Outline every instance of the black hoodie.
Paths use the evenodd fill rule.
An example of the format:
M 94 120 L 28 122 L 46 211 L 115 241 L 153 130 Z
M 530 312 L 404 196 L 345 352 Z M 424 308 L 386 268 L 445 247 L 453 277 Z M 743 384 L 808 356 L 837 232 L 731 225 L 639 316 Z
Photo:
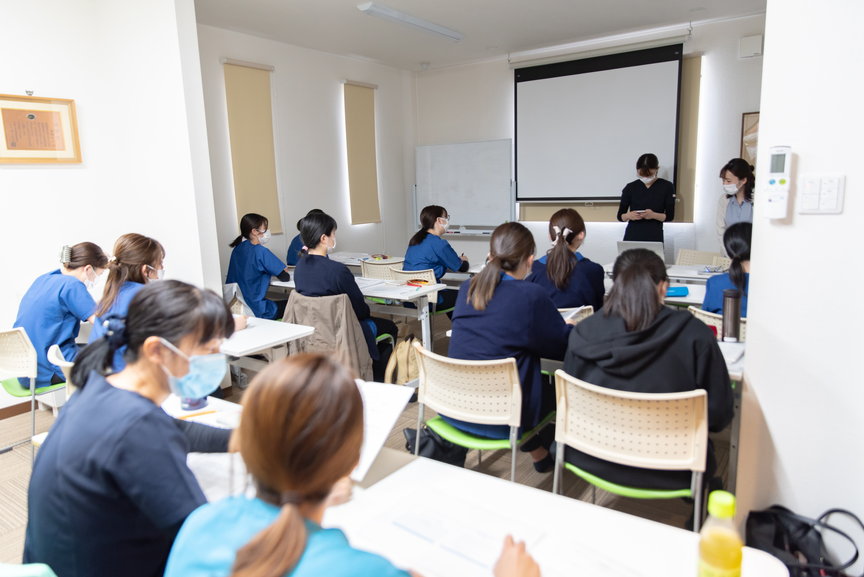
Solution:
M 713 433 L 728 426 L 733 414 L 733 394 L 727 368 L 713 332 L 703 323 L 687 312 L 673 310 L 663 307 L 648 329 L 628 332 L 621 316 L 606 316 L 602 310 L 573 328 L 565 357 L 564 371 L 578 378 L 596 385 L 625 391 L 667 393 L 704 389 L 708 392 L 708 427 Z M 641 488 L 679 488 L 689 486 L 690 472 L 652 471 L 610 463 L 568 448 L 565 453 L 567 461 L 611 482 Z M 709 446 L 707 477 L 713 474 L 713 452 Z

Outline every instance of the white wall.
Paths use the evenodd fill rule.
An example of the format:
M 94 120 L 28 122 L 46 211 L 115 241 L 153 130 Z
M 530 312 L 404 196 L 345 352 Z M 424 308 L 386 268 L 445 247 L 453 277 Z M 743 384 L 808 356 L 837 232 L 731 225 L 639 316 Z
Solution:
M 230 250 L 227 245 L 239 234 L 239 219 L 234 202 L 223 73 L 220 59 L 229 58 L 275 66 L 271 77 L 277 176 L 281 213 L 285 234 L 274 236 L 268 247 L 284 261 L 288 244 L 296 233 L 296 222 L 312 208 L 319 208 L 332 215 L 338 221 L 337 250 L 353 252 L 381 252 L 403 255 L 407 237 L 406 221 L 410 204 L 409 187 L 405 180 L 403 162 L 403 142 L 412 117 L 406 106 L 411 104 L 409 73 L 366 61 L 333 55 L 227 30 L 201 25 L 199 29 L 200 56 L 204 87 L 219 249 L 223 274 L 227 271 Z M 344 133 L 342 82 L 347 79 L 378 85 L 376 93 L 376 113 L 379 171 L 379 196 L 383 224 L 350 225 Z
M 714 229 L 715 208 L 721 189 L 717 175 L 721 166 L 731 158 L 738 156 L 742 113 L 759 110 L 761 58 L 743 61 L 737 58 L 738 38 L 763 32 L 764 15 L 723 22 L 695 24 L 692 38 L 685 45 L 685 55 L 701 53 L 703 57 L 696 181 L 697 200 L 693 224 L 671 223 L 664 227 L 670 256 L 679 248 L 721 249 Z M 514 138 L 514 101 L 513 74 L 506 59 L 417 73 L 417 145 Z M 586 241 L 582 252 L 597 262 L 611 262 L 617 253 L 615 241 L 623 239 L 624 223 L 588 223 Z M 485 242 L 471 240 L 452 243 L 458 251 L 464 251 L 473 261 L 484 257 L 488 248 Z M 546 251 L 546 223 L 526 223 L 535 235 L 539 251 Z M 633 178 L 627 174 L 621 176 L 622 186 Z
M 134 4 L 109 0 L 46 0 L 37 3 L 0 0 L 0 36 L 6 45 L 27 48 L 3 59 L 0 93 L 19 94 L 32 89 L 36 95 L 75 99 L 83 158 L 81 165 L 0 165 L 0 179 L 3 282 L 0 287 L 0 326 L 11 327 L 21 297 L 35 277 L 57 267 L 60 246 L 89 239 L 110 252 L 117 235 L 134 231 L 157 238 L 166 248 L 167 276 L 201 284 L 214 278 L 219 264 L 212 248 L 212 211 L 204 204 L 195 205 L 202 191 L 209 193 L 206 139 L 201 121 L 203 102 L 192 63 L 196 54 L 193 0 L 154 0 Z
M 864 395 L 860 363 L 864 342 L 864 301 L 857 295 L 861 285 L 855 256 L 861 237 L 860 215 L 864 209 L 864 178 L 859 171 L 862 153 L 860 129 L 864 124 L 860 95 L 861 76 L 849 72 L 864 70 L 864 57 L 858 45 L 864 5 L 856 0 L 827 0 L 816 10 L 804 0 L 770 0 L 768 4 L 759 151 L 763 159 L 771 145 L 791 145 L 794 154 L 793 177 L 799 183 L 803 173 L 838 172 L 846 174 L 845 211 L 840 215 L 800 215 L 792 211 L 784 221 L 764 220 L 760 203 L 756 204 L 748 328 L 747 376 L 756 401 L 742 422 L 742 454 L 739 499 L 757 509 L 778 502 L 810 517 L 834 506 L 849 508 L 864 517 L 864 458 Z M 757 184 L 765 178 L 765 170 L 757 173 Z M 860 561 L 850 575 L 862 572 Z M 854 530 L 861 544 L 861 530 Z

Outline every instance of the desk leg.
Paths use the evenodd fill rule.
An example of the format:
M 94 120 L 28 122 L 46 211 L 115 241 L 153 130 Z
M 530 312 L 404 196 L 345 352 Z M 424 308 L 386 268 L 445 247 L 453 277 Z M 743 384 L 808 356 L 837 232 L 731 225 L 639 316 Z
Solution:
M 418 313 L 418 319 L 421 325 L 421 338 L 422 344 L 427 350 L 432 350 L 432 343 L 430 317 L 428 307 L 428 296 L 424 296 L 416 301 Z
M 742 396 L 744 383 L 743 379 L 739 381 L 735 381 L 734 400 L 734 410 L 732 422 L 731 422 L 728 470 L 728 476 L 726 486 L 726 490 L 734 494 L 736 490 L 738 458 L 740 435 Z

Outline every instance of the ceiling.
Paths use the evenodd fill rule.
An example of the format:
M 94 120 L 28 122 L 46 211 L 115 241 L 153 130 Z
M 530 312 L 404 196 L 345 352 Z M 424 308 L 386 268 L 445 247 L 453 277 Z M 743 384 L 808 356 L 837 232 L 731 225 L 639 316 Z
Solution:
M 415 70 L 443 67 L 502 57 L 510 53 L 558 45 L 627 32 L 698 21 L 730 18 L 764 12 L 767 0 L 386 0 L 375 2 L 460 32 L 464 38 L 458 42 L 414 27 L 366 15 L 356 7 L 364 0 L 195 0 L 198 23 L 237 31 L 331 53 L 364 58 L 402 69 Z

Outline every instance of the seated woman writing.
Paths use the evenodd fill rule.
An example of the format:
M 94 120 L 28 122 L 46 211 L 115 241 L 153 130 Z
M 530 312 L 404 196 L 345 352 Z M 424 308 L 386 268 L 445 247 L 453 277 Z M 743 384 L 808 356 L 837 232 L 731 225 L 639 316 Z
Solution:
M 358 463 L 363 439 L 363 401 L 349 370 L 323 355 L 299 354 L 270 365 L 255 378 L 243 397 L 243 417 L 232 441 L 239 450 L 256 487 L 256 496 L 236 496 L 203 506 L 191 515 L 178 535 L 167 564 L 165 577 L 253 576 L 406 577 L 418 575 L 398 568 L 382 556 L 352 548 L 342 530 L 320 526 L 327 505 L 344 501 L 351 487 L 348 476 Z M 495 577 L 540 577 L 539 568 L 523 546 L 508 537 L 494 572 Z
M 730 424 L 733 414 L 733 393 L 725 362 L 714 335 L 706 325 L 688 312 L 673 310 L 664 306 L 663 301 L 669 284 L 664 263 L 655 253 L 643 248 L 625 251 L 616 261 L 613 270 L 614 283 L 602 310 L 577 325 L 572 332 L 565 357 L 564 371 L 591 384 L 623 391 L 665 393 L 706 389 L 708 399 L 708 429 L 715 433 Z M 676 489 L 690 486 L 690 471 L 654 471 L 611 463 L 566 447 L 565 459 L 576 466 L 609 481 L 622 485 L 650 489 Z M 710 480 L 716 467 L 713 452 L 709 446 L 705 478 Z

